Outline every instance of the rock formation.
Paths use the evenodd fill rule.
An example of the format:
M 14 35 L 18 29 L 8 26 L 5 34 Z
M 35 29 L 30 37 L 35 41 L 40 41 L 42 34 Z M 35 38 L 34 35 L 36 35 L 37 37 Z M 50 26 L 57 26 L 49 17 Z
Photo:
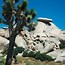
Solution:
M 65 41 L 65 31 L 64 30 L 60 30 L 58 27 L 53 24 L 52 19 L 44 18 L 38 18 L 37 21 L 38 19 L 38 23 L 36 27 L 35 26 L 35 30 L 31 31 L 30 32 L 24 29 L 25 30 L 21 31 L 22 32 L 18 35 L 17 36 L 15 42 L 16 43 L 18 47 L 22 47 L 21 46 L 28 50 L 29 51 L 33 50 L 33 51 L 37 52 L 35 51 L 40 51 L 42 53 L 47 53 L 47 55 L 48 55 L 55 59 L 56 63 L 58 61 L 64 62 L 62 61 L 65 61 L 65 51 L 64 53 L 65 49 L 60 49 L 59 44 L 62 44 L 63 43 L 64 45 Z M 10 43 L 8 42 L 10 41 L 6 39 L 9 37 L 9 32 L 7 28 L 2 28 L 4 29 L 0 29 L 0 51 L 1 49 L 1 43 L 3 47 L 7 45 L 6 44 Z M 61 58 L 63 59 L 60 59 Z

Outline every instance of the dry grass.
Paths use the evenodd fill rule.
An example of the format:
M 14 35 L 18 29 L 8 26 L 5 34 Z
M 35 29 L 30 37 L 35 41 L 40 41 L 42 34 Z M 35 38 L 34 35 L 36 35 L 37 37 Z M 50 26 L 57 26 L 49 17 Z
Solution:
M 57 63 L 53 61 L 49 62 L 50 61 L 45 61 L 35 60 L 34 58 L 30 58 L 26 57 L 28 58 L 21 57 L 17 57 L 19 64 L 16 64 L 12 63 L 12 65 L 65 65 L 65 64 L 61 63 Z

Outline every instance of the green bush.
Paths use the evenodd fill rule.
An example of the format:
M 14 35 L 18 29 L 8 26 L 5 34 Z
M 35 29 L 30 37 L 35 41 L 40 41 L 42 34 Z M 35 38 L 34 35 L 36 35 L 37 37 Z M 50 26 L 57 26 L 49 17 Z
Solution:
M 35 59 L 39 60 L 41 57 L 40 51 L 38 51 L 37 53 L 36 51 L 35 58 Z
M 40 58 L 41 61 L 43 61 L 43 60 L 48 60 L 48 61 L 51 61 L 53 60 L 52 57 L 43 53 L 41 54 L 42 58 Z M 42 58 L 43 58 L 43 59 Z
M 28 57 L 35 57 L 35 53 L 32 51 L 31 50 L 28 54 Z
M 55 59 L 52 59 L 52 57 L 43 53 L 39 53 L 41 52 L 39 51 L 35 53 L 32 51 L 29 52 L 29 53 L 26 51 L 23 52 L 23 57 L 32 57 L 36 59 L 37 60 L 46 61 L 44 60 L 53 61 Z
M 65 44 L 61 43 L 63 44 L 59 44 L 60 49 L 61 49 L 65 48 Z
M 13 56 L 18 54 L 18 49 L 16 47 L 13 51 Z
M 18 47 L 18 53 L 22 53 L 25 49 L 22 47 Z
M 0 65 L 5 65 L 5 63 L 1 62 L 0 61 Z
M 22 47 L 16 47 L 13 51 L 13 56 L 19 54 L 17 53 L 22 53 L 25 49 Z M 7 47 L 1 52 L 3 55 L 3 56 L 7 54 L 8 50 L 8 47 Z
M 6 60 L 2 57 L 0 55 L 0 65 L 5 65 Z
M 26 50 L 24 51 L 22 56 L 24 57 L 28 57 L 28 51 Z
M 43 53 L 37 52 L 35 55 L 35 59 L 43 61 L 48 60 L 48 61 L 52 61 L 53 60 L 52 57 L 47 55 Z
M 25 49 L 22 47 L 16 47 L 13 52 L 13 56 L 19 54 L 17 53 L 22 53 Z

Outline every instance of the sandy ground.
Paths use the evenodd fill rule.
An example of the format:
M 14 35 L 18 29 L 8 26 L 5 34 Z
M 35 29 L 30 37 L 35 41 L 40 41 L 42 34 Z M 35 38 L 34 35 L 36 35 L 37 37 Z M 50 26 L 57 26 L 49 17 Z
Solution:
M 20 63 L 18 64 L 11 64 L 14 65 L 26 65 L 26 63 Z

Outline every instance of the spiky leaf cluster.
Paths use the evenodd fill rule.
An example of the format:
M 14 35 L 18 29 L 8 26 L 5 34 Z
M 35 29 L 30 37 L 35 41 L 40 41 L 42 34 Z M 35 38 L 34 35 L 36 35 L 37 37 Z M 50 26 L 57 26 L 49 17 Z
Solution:
M 25 12 L 25 16 L 27 16 L 29 18 L 34 19 L 36 15 L 36 13 L 34 9 L 30 9 L 32 10 L 28 10 Z
M 18 9 L 22 9 L 20 10 L 25 11 L 27 8 L 27 4 L 28 4 L 27 0 L 23 0 L 23 2 L 22 3 L 18 5 Z
M 12 7 L 10 3 L 8 2 L 6 2 L 3 6 L 3 13 L 2 13 L 4 17 L 5 20 L 9 20 L 11 18 L 12 12 Z
M 3 0 L 5 2 L 10 2 L 11 4 L 11 1 L 19 2 L 18 1 L 20 0 Z
M 11 2 L 11 0 L 2 0 L 5 2 Z

